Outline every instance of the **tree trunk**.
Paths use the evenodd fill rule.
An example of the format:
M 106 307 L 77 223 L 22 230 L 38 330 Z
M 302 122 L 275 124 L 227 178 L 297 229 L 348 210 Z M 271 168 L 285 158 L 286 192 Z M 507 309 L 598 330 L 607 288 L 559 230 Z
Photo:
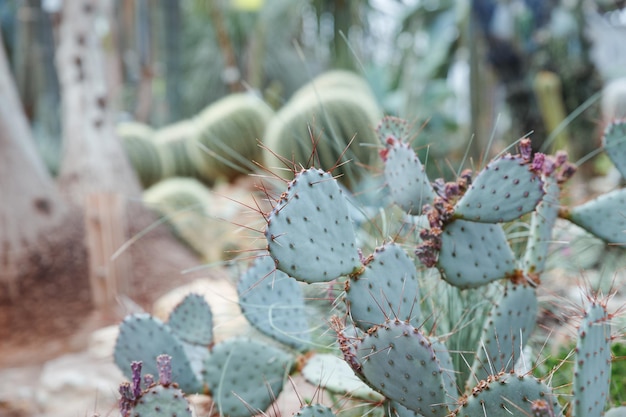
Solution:
M 121 193 L 131 198 L 139 198 L 141 190 L 139 182 L 114 131 L 114 126 L 109 109 L 109 99 L 104 72 L 105 64 L 102 51 L 102 41 L 95 30 L 98 16 L 97 1 L 91 0 L 64 1 L 62 20 L 59 37 L 60 43 L 57 54 L 57 64 L 62 94 L 62 117 L 64 137 L 64 153 L 59 178 L 59 184 L 71 201 L 80 207 L 84 206 L 86 196 L 93 192 L 113 191 Z
M 0 192 L 2 199 L 0 206 L 0 282 L 7 286 L 11 297 L 17 296 L 17 281 L 20 274 L 25 268 L 23 261 L 37 252 L 45 235 L 54 227 L 61 224 L 67 211 L 64 203 L 57 192 L 55 185 L 38 155 L 34 143 L 3 48 L 0 48 L 0 119 Z

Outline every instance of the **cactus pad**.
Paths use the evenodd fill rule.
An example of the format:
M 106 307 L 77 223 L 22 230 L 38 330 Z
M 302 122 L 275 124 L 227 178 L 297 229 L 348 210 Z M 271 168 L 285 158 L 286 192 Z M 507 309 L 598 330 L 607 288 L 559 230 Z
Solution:
M 368 333 L 357 346 L 357 353 L 359 361 L 362 365 L 362 373 L 372 387 L 383 394 L 388 398 L 395 401 L 412 410 L 416 411 L 425 417 L 445 417 L 449 412 L 447 404 L 451 400 L 447 397 L 441 367 L 429 340 L 417 329 L 412 326 L 397 320 L 393 320 L 372 329 Z
M 130 416 L 135 417 L 167 417 L 178 416 L 176 417 L 192 416 L 190 405 L 188 401 L 181 390 L 172 385 L 165 386 L 161 385 L 156 385 L 145 390 L 132 410 Z
M 576 359 L 574 371 L 574 399 L 573 416 L 578 417 L 598 417 L 602 415 L 608 397 L 611 373 L 611 328 L 609 318 L 605 306 L 593 300 L 587 308 L 578 331 L 578 339 L 576 349 Z
M 172 373 L 173 378 L 184 392 L 189 393 L 201 392 L 202 386 L 192 370 L 191 365 L 186 355 L 182 342 L 177 338 L 169 327 L 156 318 L 144 313 L 127 316 L 120 326 L 114 352 L 114 361 L 127 378 L 133 378 L 129 364 L 134 361 L 143 361 L 145 372 L 154 375 L 158 375 L 158 370 L 155 364 L 155 358 L 161 354 L 166 354 L 172 357 L 173 368 Z
M 383 323 L 390 318 L 397 318 L 401 320 L 407 320 L 414 326 L 419 326 L 420 314 L 419 285 L 415 266 L 412 260 L 400 246 L 390 243 L 376 249 L 373 255 L 366 263 L 364 271 L 360 274 L 350 277 L 350 282 L 346 290 L 346 299 L 351 317 L 360 328 L 366 330 L 375 325 Z
M 485 380 L 488 376 L 501 372 L 508 372 L 513 370 L 517 360 L 521 357 L 523 348 L 526 344 L 534 328 L 538 310 L 538 303 L 534 288 L 523 284 L 517 285 L 507 281 L 502 298 L 493 307 L 485 321 L 477 354 L 473 367 L 473 371 L 476 380 Z
M 278 348 L 263 344 L 253 340 L 241 338 L 234 338 L 216 345 L 211 354 L 205 362 L 205 381 L 215 402 L 220 415 L 226 415 L 232 417 L 245 417 L 265 411 L 282 390 L 285 375 L 289 372 L 293 358 L 287 353 Z
M 579 206 L 574 207 L 568 212 L 564 212 L 564 217 L 598 237 L 609 243 L 620 244 L 626 244 L 626 189 L 619 189 L 614 191 L 600 196 Z
M 517 219 L 522 215 L 533 210 L 543 196 L 543 187 L 542 180 L 535 172 L 531 171 L 523 158 L 508 155 L 491 162 L 477 175 L 467 191 L 455 206 L 455 217 L 478 222 L 495 223 L 510 221 Z
M 560 416 L 560 407 L 552 391 L 542 382 L 529 375 L 522 376 L 509 373 L 501 373 L 480 382 L 473 390 L 471 394 L 461 400 L 461 404 L 452 414 L 457 417 L 523 417 L 534 416 L 532 408 L 539 405 L 548 412 L 552 412 L 551 416 Z
M 558 216 L 559 204 L 560 188 L 554 176 L 548 176 L 544 178 L 544 188 L 546 192 L 542 200 L 537 206 L 531 217 L 530 233 L 526 249 L 522 263 L 524 271 L 528 274 L 535 275 L 543 273 L 552 237 L 552 232 Z
M 267 218 L 267 227 L 265 233 L 270 253 L 275 260 L 277 268 L 295 278 L 309 283 L 330 281 L 340 276 L 350 274 L 361 269 L 361 265 L 355 243 L 355 233 L 348 212 L 347 202 L 335 180 L 330 174 L 318 169 L 312 168 L 299 172 Z
M 407 121 L 398 117 L 390 116 L 385 116 L 376 128 L 376 133 L 378 138 L 383 145 L 387 145 L 391 141 L 397 140 L 398 141 L 408 142 L 409 128 Z
M 603 136 L 603 142 L 604 150 L 621 174 L 623 178 L 626 178 L 626 119 L 618 120 L 611 123 L 606 127 Z
M 374 402 L 382 401 L 384 397 L 372 389 L 358 378 L 348 364 L 343 360 L 331 354 L 317 354 L 310 358 L 302 371 L 304 378 L 311 384 L 350 398 L 356 398 Z
M 276 270 L 274 260 L 269 256 L 260 256 L 253 264 L 241 277 L 237 287 L 239 298 L 239 304 L 244 315 L 251 324 L 260 331 L 278 341 L 299 350 L 305 350 L 310 339 L 302 291 L 297 281 L 281 271 Z
M 198 345 L 210 345 L 213 340 L 213 328 L 212 313 L 210 308 L 203 296 L 196 294 L 188 294 L 175 308 L 170 315 L 168 319 L 168 325 L 180 339 L 187 343 Z
M 434 197 L 434 192 L 424 168 L 415 152 L 408 143 L 392 140 L 390 139 L 391 142 L 383 152 L 384 164 L 384 175 L 394 203 L 396 204 L 409 214 L 418 215 L 422 213 L 422 207 L 426 204 L 431 204 Z
M 481 286 L 489 282 L 507 277 L 516 274 L 516 263 L 514 255 L 508 244 L 502 227 L 498 224 L 485 224 L 460 220 L 456 220 L 446 225 L 441 236 L 441 248 L 436 266 L 441 272 L 444 279 L 449 283 L 463 289 Z
M 335 415 L 330 408 L 320 404 L 313 405 L 307 405 L 303 407 L 297 412 L 294 415 L 294 417 L 335 417 Z

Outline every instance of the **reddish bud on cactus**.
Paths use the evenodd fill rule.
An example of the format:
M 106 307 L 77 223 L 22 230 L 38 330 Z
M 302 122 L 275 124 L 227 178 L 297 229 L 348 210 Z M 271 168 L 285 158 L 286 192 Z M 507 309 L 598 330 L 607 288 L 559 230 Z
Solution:
M 531 140 L 529 138 L 525 138 L 520 140 L 519 146 L 520 150 L 520 154 L 522 157 L 526 162 L 530 162 L 532 154 Z
M 531 170 L 539 173 L 543 172 L 543 167 L 545 160 L 545 154 L 541 153 L 536 153 L 534 156 L 531 166 Z
M 139 397 L 141 393 L 141 381 L 142 361 L 134 361 L 131 363 L 132 377 L 132 393 L 135 398 Z
M 163 354 L 156 357 L 159 376 L 159 383 L 164 386 L 169 386 L 172 382 L 172 375 L 171 356 Z

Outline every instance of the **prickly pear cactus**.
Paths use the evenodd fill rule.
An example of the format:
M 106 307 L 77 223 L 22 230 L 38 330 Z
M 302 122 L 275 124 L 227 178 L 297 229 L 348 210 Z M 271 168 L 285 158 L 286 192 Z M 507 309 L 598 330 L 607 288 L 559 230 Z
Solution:
M 456 218 L 478 222 L 499 223 L 514 220 L 534 209 L 544 195 L 543 184 L 539 175 L 531 170 L 531 166 L 526 159 L 520 156 L 506 155 L 491 162 L 477 175 L 468 189 L 454 207 L 454 214 Z
M 154 364 L 155 359 L 158 355 L 165 354 L 171 356 L 174 366 L 172 370 L 173 378 L 185 393 L 195 393 L 202 392 L 202 385 L 195 374 L 185 351 L 183 343 L 173 332 L 171 328 L 156 318 L 144 313 L 127 316 L 120 325 L 119 332 L 114 351 L 114 361 L 127 378 L 132 378 L 132 372 L 128 365 L 132 362 L 140 361 L 145 364 L 144 372 L 155 375 L 159 372 Z
M 584 316 L 578 330 L 578 338 L 576 348 L 574 375 L 574 382 L 573 417 L 600 417 L 603 413 L 609 391 L 611 371 L 611 328 L 609 316 L 604 305 L 598 300 L 592 299 L 586 308 Z
M 360 274 L 351 276 L 346 289 L 346 299 L 349 313 L 355 324 L 364 330 L 366 330 L 391 318 L 395 318 L 408 321 L 415 326 L 419 326 L 421 319 L 419 285 L 414 262 L 398 244 L 389 243 L 376 249 L 372 256 L 365 261 L 365 268 Z
M 374 328 L 355 345 L 357 358 L 361 368 L 357 370 L 373 388 L 389 398 L 426 417 L 443 417 L 448 415 L 449 411 L 447 404 L 451 401 L 446 396 L 446 384 L 441 366 L 430 341 L 416 328 L 398 320 L 390 320 L 385 323 Z
M 265 411 L 280 393 L 286 376 L 289 372 L 293 361 L 291 355 L 281 349 L 246 338 L 234 338 L 216 345 L 205 362 L 205 381 L 216 404 L 217 411 L 222 415 L 233 417 L 246 417 Z
M 132 383 L 122 383 L 119 390 L 121 395 L 119 404 L 122 417 L 151 417 L 192 416 L 190 405 L 184 394 L 172 380 L 171 367 L 171 357 L 164 355 L 160 355 L 156 358 L 158 370 L 159 380 L 151 383 L 144 389 L 141 388 L 141 378 L 142 362 L 136 362 L 132 363 Z
M 613 163 L 617 167 L 623 178 L 626 178 L 626 119 L 619 119 L 621 120 L 616 120 L 606 126 L 603 136 L 603 146 L 605 151 Z
M 202 295 L 192 293 L 187 295 L 174 309 L 169 316 L 167 324 L 180 339 L 187 343 L 196 345 L 207 346 L 211 345 L 213 341 L 213 319 L 210 307 Z
M 459 407 L 452 414 L 457 417 L 526 417 L 535 415 L 533 409 L 544 410 L 550 416 L 560 416 L 560 407 L 552 390 L 542 382 L 529 375 L 517 375 L 513 373 L 500 373 L 480 382 L 472 389 L 471 394 L 461 398 Z
M 245 317 L 255 328 L 276 340 L 298 350 L 305 350 L 310 347 L 310 334 L 302 291 L 298 282 L 283 272 L 276 269 L 275 262 L 269 255 L 257 257 L 252 266 L 241 276 L 237 286 L 240 307 Z
M 502 227 L 498 224 L 486 224 L 461 220 L 456 220 L 446 225 L 441 235 L 441 247 L 436 265 L 447 282 L 460 288 L 475 288 L 496 280 L 516 275 L 517 271 L 516 259 L 508 243 Z
M 622 188 L 600 196 L 581 205 L 572 208 L 561 215 L 573 223 L 585 229 L 591 233 L 609 243 L 618 244 L 626 244 L 626 188 Z
M 543 178 L 544 184 L 545 194 L 540 202 L 531 216 L 530 234 L 528 240 L 526 249 L 522 263 L 524 272 L 529 275 L 538 276 L 543 272 L 549 250 L 549 245 L 552 240 L 552 232 L 557 219 L 560 206 L 559 202 L 560 188 L 556 178 L 553 176 L 547 176 Z
M 272 211 L 268 216 L 265 234 L 271 256 L 275 259 L 277 268 L 295 278 L 309 283 L 330 281 L 344 275 L 354 273 L 362 268 L 355 243 L 356 237 L 345 198 L 331 174 L 315 168 L 300 171 L 290 183 L 287 192 L 283 194 Z
M 335 415 L 330 408 L 320 404 L 313 405 L 307 405 L 303 407 L 297 412 L 293 415 L 299 417 L 335 417 Z
M 484 324 L 482 335 L 473 367 L 474 380 L 486 380 L 489 375 L 494 375 L 500 372 L 509 372 L 513 370 L 535 326 L 538 309 L 538 303 L 534 287 L 524 282 L 518 284 L 508 281 L 505 286 L 502 297 L 495 303 Z
M 386 183 L 389 188 L 392 200 L 408 214 L 417 215 L 421 214 L 423 206 L 427 204 L 432 204 L 435 194 L 422 164 L 408 141 L 408 132 L 405 120 L 390 117 L 385 117 L 377 128 L 377 134 L 379 139 L 386 148 L 379 152 L 384 164 L 384 172 Z
M 373 390 L 360 379 L 356 376 L 354 372 L 346 362 L 333 354 L 324 354 L 318 353 L 309 359 L 302 371 L 302 374 L 307 381 L 313 385 L 329 390 L 331 392 L 342 395 L 349 398 L 358 399 L 374 402 L 381 402 L 385 397 Z

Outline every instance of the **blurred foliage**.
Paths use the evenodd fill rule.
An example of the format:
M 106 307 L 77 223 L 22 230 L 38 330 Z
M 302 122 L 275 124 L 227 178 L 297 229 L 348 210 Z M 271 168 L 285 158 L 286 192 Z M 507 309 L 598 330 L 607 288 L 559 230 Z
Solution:
M 607 47 L 623 51 L 624 45 L 616 44 L 610 31 L 626 27 L 623 1 L 461 0 L 228 0 L 137 1 L 107 0 L 113 6 L 96 29 L 120 72 L 119 85 L 111 88 L 117 99 L 120 120 L 134 119 L 158 127 L 195 115 L 211 103 L 235 91 L 250 90 L 258 92 L 275 110 L 283 106 L 294 91 L 324 70 L 339 68 L 351 69 L 366 77 L 385 112 L 412 120 L 420 156 L 429 155 L 431 176 L 453 177 L 462 163 L 478 165 L 484 155 L 497 153 L 518 138 L 530 132 L 538 149 L 554 128 L 554 116 L 548 130 L 533 88 L 537 74 L 548 72 L 557 76 L 561 87 L 552 91 L 572 120 L 567 120 L 566 141 L 576 160 L 596 148 L 600 115 L 596 94 L 608 80 L 605 74 L 620 74 L 619 68 L 606 69 L 607 61 L 598 58 Z M 36 96 L 49 97 L 33 106 L 32 85 L 18 82 L 27 113 L 37 128 L 37 137 L 59 137 L 58 113 L 33 109 L 50 108 L 50 100 L 59 100 L 55 71 L 49 67 L 56 47 L 46 33 L 33 24 L 33 15 L 58 29 L 58 10 L 42 10 L 42 0 L 30 0 L 19 3 L 0 0 L 0 23 L 16 76 L 27 72 L 24 68 L 47 68 L 36 83 Z M 578 115 L 573 113 L 590 98 L 589 108 Z M 55 153 L 54 149 L 46 151 L 52 167 Z M 60 140 L 45 142 L 60 147 Z

